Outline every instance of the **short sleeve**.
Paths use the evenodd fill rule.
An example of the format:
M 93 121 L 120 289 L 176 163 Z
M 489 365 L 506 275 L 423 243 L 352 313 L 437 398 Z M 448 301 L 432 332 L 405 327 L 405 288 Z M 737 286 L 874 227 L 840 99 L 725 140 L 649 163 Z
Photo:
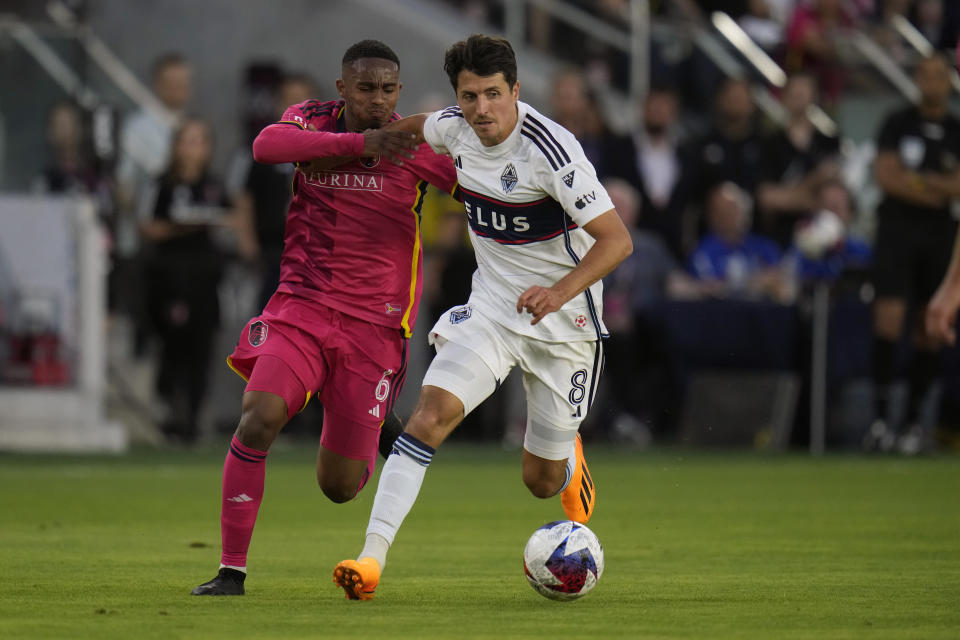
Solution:
M 278 123 L 283 124 L 291 124 L 297 126 L 302 129 L 306 129 L 308 119 L 304 109 L 306 102 L 287 107 Z
M 453 106 L 433 113 L 424 121 L 423 134 L 426 141 L 435 152 L 439 154 L 448 154 L 449 150 L 447 144 L 447 135 L 451 127 L 457 124 L 458 121 L 464 119 L 458 107 Z
M 342 105 L 342 101 L 321 101 L 310 99 L 298 104 L 288 106 L 278 123 L 294 125 L 302 129 L 308 129 L 312 123 L 317 130 L 332 130 L 331 124 L 336 118 Z
M 542 155 L 539 170 L 543 187 L 548 194 L 560 203 L 564 210 L 577 225 L 582 227 L 598 216 L 614 208 L 612 201 L 597 176 L 595 168 L 585 155 L 580 144 L 571 135 L 555 142 L 554 146 L 558 151 L 550 156 Z M 570 158 L 570 162 L 563 164 L 557 158 L 563 159 L 563 154 Z M 551 164 L 550 157 L 554 159 Z

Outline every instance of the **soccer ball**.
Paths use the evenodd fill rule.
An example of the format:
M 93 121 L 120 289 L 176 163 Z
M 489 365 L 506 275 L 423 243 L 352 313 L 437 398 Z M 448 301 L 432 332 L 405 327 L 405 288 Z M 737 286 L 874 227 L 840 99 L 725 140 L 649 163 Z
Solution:
M 541 595 L 553 600 L 572 600 L 582 597 L 592 590 L 603 573 L 604 565 L 603 549 L 596 535 L 584 525 L 570 521 L 555 521 L 542 526 L 531 535 L 524 550 L 524 572 L 529 583 Z

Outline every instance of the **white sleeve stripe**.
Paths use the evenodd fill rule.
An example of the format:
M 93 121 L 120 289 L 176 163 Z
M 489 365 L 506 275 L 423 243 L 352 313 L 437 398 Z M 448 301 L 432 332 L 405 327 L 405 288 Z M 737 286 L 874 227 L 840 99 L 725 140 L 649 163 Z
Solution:
M 528 121 L 544 132 L 549 138 L 559 151 L 565 161 L 561 166 L 570 162 L 570 158 L 561 144 L 556 139 L 545 125 L 529 114 L 525 116 L 525 121 Z
M 543 144 L 547 142 L 542 136 L 528 129 L 526 124 L 524 124 L 522 129 L 521 134 L 529 139 L 538 147 L 549 162 L 553 170 L 557 171 L 561 168 L 562 164 L 559 167 L 555 157 Z

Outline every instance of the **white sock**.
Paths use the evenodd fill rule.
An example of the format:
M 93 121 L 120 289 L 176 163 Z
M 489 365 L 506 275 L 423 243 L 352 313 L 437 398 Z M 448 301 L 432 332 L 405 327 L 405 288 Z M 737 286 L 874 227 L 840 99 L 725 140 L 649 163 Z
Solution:
M 394 444 L 394 450 L 386 462 L 381 472 L 366 534 L 366 544 L 360 557 L 373 557 L 379 562 L 381 571 L 385 565 L 386 553 L 404 519 L 411 509 L 419 493 L 425 473 L 435 451 L 407 433 L 403 433 Z
M 387 550 L 388 552 L 390 544 L 382 535 L 375 533 L 368 533 L 366 536 L 365 544 L 358 558 L 371 557 L 377 561 L 382 572 L 385 566 Z
M 574 472 L 576 461 L 576 454 L 575 443 L 571 445 L 571 450 L 567 458 L 565 472 L 567 473 L 563 484 L 557 493 L 562 493 L 568 486 L 572 478 Z

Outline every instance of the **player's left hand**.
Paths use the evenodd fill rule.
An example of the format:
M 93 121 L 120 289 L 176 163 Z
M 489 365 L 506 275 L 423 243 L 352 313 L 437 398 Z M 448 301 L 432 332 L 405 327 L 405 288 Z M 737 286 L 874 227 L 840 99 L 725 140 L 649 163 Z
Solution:
M 552 289 L 539 286 L 532 286 L 520 295 L 517 302 L 516 309 L 518 313 L 526 311 L 534 315 L 530 325 L 536 325 L 544 316 L 561 308 L 564 303 L 564 301 L 558 293 Z

